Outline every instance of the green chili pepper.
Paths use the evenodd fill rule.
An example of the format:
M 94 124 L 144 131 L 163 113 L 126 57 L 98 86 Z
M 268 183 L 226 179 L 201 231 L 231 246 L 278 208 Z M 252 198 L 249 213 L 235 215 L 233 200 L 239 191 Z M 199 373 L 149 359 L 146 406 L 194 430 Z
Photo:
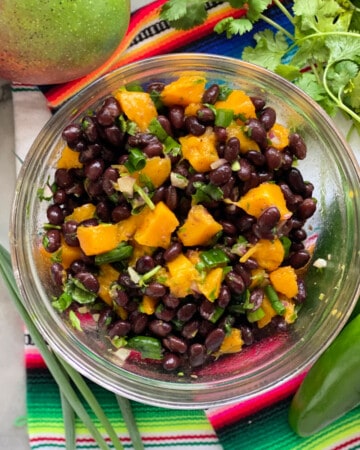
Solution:
M 289 422 L 292 429 L 300 436 L 309 436 L 319 431 L 355 407 L 360 404 L 360 380 L 359 376 L 360 364 L 360 314 L 346 325 L 339 335 L 314 364 L 306 376 L 292 400 L 289 413 Z
M 143 152 L 136 148 L 134 148 L 130 150 L 129 155 L 127 160 L 124 164 L 128 171 L 131 173 L 138 171 L 144 168 L 146 164 L 146 158 Z
M 147 359 L 145 358 L 151 359 L 158 360 L 162 359 L 162 347 L 161 342 L 157 339 L 153 337 L 145 336 L 134 336 L 128 340 L 127 347 L 135 350 L 141 352 L 142 358 Z
M 205 251 L 201 252 L 200 255 L 200 260 L 201 260 L 205 267 L 205 268 L 210 269 L 223 266 L 227 264 L 229 262 L 229 258 L 224 251 L 219 248 L 212 248 L 212 249 Z

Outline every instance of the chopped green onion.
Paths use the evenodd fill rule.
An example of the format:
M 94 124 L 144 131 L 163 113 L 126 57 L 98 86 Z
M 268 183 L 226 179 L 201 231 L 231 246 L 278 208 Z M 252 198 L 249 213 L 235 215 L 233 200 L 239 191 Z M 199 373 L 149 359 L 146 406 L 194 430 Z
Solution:
M 225 127 L 229 126 L 233 119 L 234 115 L 234 114 L 233 110 L 220 108 L 216 109 L 215 126 Z
M 264 289 L 265 293 L 269 300 L 273 308 L 277 314 L 282 315 L 285 313 L 286 309 L 282 302 L 280 300 L 275 290 L 271 285 L 267 285 Z
M 247 318 L 250 323 L 253 323 L 257 321 L 262 319 L 265 315 L 265 313 L 264 311 L 261 307 L 254 311 L 249 311 L 247 314 Z
M 223 314 L 225 310 L 225 309 L 218 306 L 217 305 L 214 311 L 209 319 L 210 322 L 214 324 L 215 323 L 216 323 Z
M 141 150 L 136 148 L 132 148 L 129 153 L 128 159 L 127 160 L 124 164 L 124 165 L 130 173 L 132 173 L 136 171 L 138 171 L 144 168 L 146 164 L 146 158 L 144 154 Z
M 95 264 L 98 265 L 107 264 L 115 262 L 123 261 L 131 257 L 133 253 L 133 247 L 126 242 L 122 242 L 114 249 L 109 251 L 95 256 Z

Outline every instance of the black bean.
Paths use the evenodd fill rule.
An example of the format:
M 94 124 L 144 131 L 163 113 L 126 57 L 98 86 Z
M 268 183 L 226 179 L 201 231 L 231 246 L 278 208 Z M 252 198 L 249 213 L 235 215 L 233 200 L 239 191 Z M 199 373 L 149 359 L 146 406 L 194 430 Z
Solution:
M 221 186 L 228 182 L 232 174 L 232 172 L 231 168 L 229 164 L 224 164 L 209 172 L 209 178 L 210 182 L 216 186 Z
M 169 262 L 175 259 L 182 251 L 183 246 L 182 245 L 180 242 L 174 242 L 166 249 L 163 256 L 165 261 L 168 262 Z
M 187 323 L 186 323 L 181 331 L 182 336 L 187 339 L 190 340 L 194 338 L 197 335 L 199 327 L 199 322 L 198 320 L 194 320 Z
M 204 364 L 206 360 L 206 351 L 205 346 L 199 343 L 195 343 L 190 346 L 189 351 L 189 362 L 191 367 L 198 367 Z
M 241 294 L 245 291 L 246 287 L 244 281 L 240 275 L 233 271 L 231 271 L 226 275 L 225 280 L 225 282 L 228 287 L 232 293 L 236 294 Z
M 143 149 L 144 155 L 145 153 L 148 158 L 151 158 L 157 156 L 161 156 L 163 153 L 163 145 L 158 138 L 154 139 L 146 145 Z
M 122 289 L 117 288 L 112 290 L 112 298 L 115 304 L 119 306 L 125 307 L 128 304 L 129 300 L 128 294 Z
M 170 334 L 163 339 L 163 344 L 166 348 L 172 352 L 183 354 L 187 351 L 188 347 L 188 346 L 185 340 L 177 336 Z
M 249 150 L 245 155 L 246 159 L 250 161 L 252 164 L 253 165 L 259 167 L 263 166 L 266 162 L 266 158 L 264 154 L 262 152 L 254 150 Z
M 156 320 L 152 320 L 149 324 L 149 328 L 151 332 L 157 336 L 162 337 L 164 337 L 168 335 L 172 330 L 172 325 L 169 323 L 159 319 L 154 319 Z
M 217 142 L 223 144 L 226 142 L 227 138 L 227 131 L 225 127 L 218 126 L 214 126 L 213 129 L 214 133 L 216 137 Z
M 169 119 L 171 124 L 174 129 L 178 130 L 184 127 L 184 108 L 181 106 L 176 105 L 169 108 Z
M 235 161 L 238 156 L 240 152 L 240 143 L 239 139 L 235 137 L 230 137 L 226 143 L 223 156 L 227 161 L 231 162 Z
M 65 242 L 69 245 L 75 247 L 79 246 L 79 241 L 77 237 L 77 231 L 78 223 L 74 220 L 68 220 L 62 224 L 62 231 Z
M 185 322 L 191 319 L 195 313 L 197 308 L 196 309 L 196 305 L 193 303 L 185 303 L 185 304 L 181 306 L 177 312 L 177 318 L 181 321 Z
M 314 199 L 310 198 L 306 198 L 298 207 L 296 211 L 296 214 L 300 219 L 305 220 L 309 218 L 315 213 L 316 209 L 316 202 Z
M 64 268 L 61 263 L 55 262 L 51 265 L 51 269 L 50 271 L 51 275 L 51 279 L 52 279 L 56 286 L 63 286 L 64 283 L 66 279 L 66 272 Z
M 266 103 L 264 98 L 256 96 L 250 96 L 250 98 L 254 106 L 256 111 L 260 111 L 264 108 Z
M 79 225 L 88 227 L 91 226 L 96 226 L 100 223 L 99 222 L 97 218 L 89 218 L 91 219 L 86 219 L 80 222 Z
M 100 287 L 99 282 L 95 275 L 89 272 L 80 272 L 75 275 L 75 278 L 79 280 L 80 282 L 85 288 L 86 289 L 91 292 L 97 293 Z
M 78 124 L 69 124 L 63 129 L 62 133 L 62 137 L 67 143 L 70 148 L 75 148 L 76 144 L 82 139 L 82 133 L 81 126 Z
M 222 308 L 226 308 L 228 305 L 231 299 L 231 293 L 229 287 L 225 285 L 221 285 L 219 295 L 217 301 L 218 306 Z
M 75 259 L 77 260 L 72 261 L 69 268 L 72 274 L 76 274 L 81 272 L 85 272 L 88 271 L 88 267 L 85 261 L 84 261 L 80 259 Z
M 153 195 L 152 198 L 153 203 L 156 204 L 164 200 L 167 187 L 166 189 L 166 187 L 162 185 L 155 190 Z
M 222 225 L 223 229 L 223 233 L 230 236 L 236 236 L 237 234 L 237 230 L 236 226 L 233 222 L 225 220 L 219 220 L 219 223 Z
M 250 138 L 254 140 L 261 148 L 266 148 L 267 144 L 267 134 L 265 129 L 261 122 L 257 119 L 251 118 L 252 119 L 248 119 L 245 123 L 246 131 Z
M 264 127 L 266 131 L 268 131 L 272 128 L 276 121 L 276 111 L 271 107 L 266 107 L 259 113 L 258 117 L 260 121 Z
M 100 201 L 96 206 L 96 215 L 99 219 L 100 221 L 105 222 L 109 222 L 111 219 L 111 207 L 107 201 Z
M 291 133 L 289 137 L 289 148 L 292 153 L 296 156 L 296 158 L 301 160 L 305 158 L 307 153 L 307 147 L 305 143 L 303 138 L 297 133 Z
M 126 204 L 121 204 L 123 205 L 119 205 L 114 208 L 113 209 L 111 213 L 111 218 L 113 222 L 117 223 L 130 217 L 131 215 L 131 210 L 130 206 Z
M 251 163 L 247 160 L 244 158 L 240 158 L 239 162 L 240 164 L 240 168 L 237 172 L 237 175 L 240 180 L 244 182 L 249 180 L 251 177 L 251 173 L 253 169 L 253 167 Z
M 166 206 L 172 211 L 173 211 L 177 208 L 178 204 L 178 196 L 177 189 L 173 186 L 171 185 L 166 188 L 165 194 L 165 198 L 164 198 Z
M 59 205 L 51 205 L 47 208 L 46 215 L 47 213 L 47 218 L 50 224 L 54 225 L 58 225 L 62 224 L 64 220 L 64 216 L 63 211 L 60 207 Z
M 298 169 L 293 167 L 289 172 L 287 176 L 287 180 L 289 185 L 293 192 L 297 193 L 301 195 L 305 192 L 306 187 L 301 173 Z
M 66 193 L 64 189 L 59 189 L 61 188 L 57 189 L 53 196 L 53 200 L 54 204 L 62 205 L 65 204 L 68 198 Z
M 61 245 L 61 232 L 57 229 L 51 229 L 46 232 L 46 233 L 43 239 L 43 245 L 47 252 L 52 253 L 53 253 L 59 249 Z
M 158 297 L 163 297 L 167 292 L 167 287 L 162 284 L 158 282 L 151 282 L 145 289 L 145 294 L 151 297 L 160 298 Z
M 106 127 L 114 124 L 116 118 L 120 115 L 121 111 L 120 106 L 116 98 L 112 97 L 107 97 L 109 98 L 105 99 L 101 107 L 96 114 L 96 118 L 99 124 Z
M 215 303 L 210 301 L 206 299 L 204 299 L 201 303 L 199 308 L 199 312 L 202 318 L 209 320 L 212 316 L 214 314 L 215 308 Z
M 206 129 L 206 126 L 199 122 L 198 118 L 195 116 L 187 116 L 185 119 L 185 126 L 188 132 L 195 136 L 199 136 L 203 135 Z
M 278 223 L 281 217 L 280 212 L 277 207 L 273 206 L 272 206 L 265 209 L 258 218 L 257 223 L 260 230 L 269 230 L 276 226 Z
M 305 191 L 303 193 L 303 197 L 306 198 L 312 197 L 314 189 L 314 185 L 310 182 L 306 181 L 305 184 Z
M 172 353 L 169 353 L 164 356 L 162 364 L 164 370 L 168 371 L 172 371 L 177 369 L 181 364 L 181 359 L 176 354 Z
M 259 288 L 254 288 L 256 289 L 253 289 L 250 295 L 250 299 L 249 300 L 252 305 L 253 303 L 252 311 L 255 311 L 260 308 L 264 298 L 264 293 L 263 289 Z
M 229 179 L 225 183 L 221 185 L 221 189 L 223 193 L 224 198 L 229 198 L 234 201 L 236 201 L 237 200 L 236 195 L 232 195 L 234 194 L 234 189 L 236 181 L 235 182 L 235 177 L 234 177 L 231 172 Z M 219 205 L 217 204 L 216 204 L 212 207 L 216 207 Z
M 83 132 L 86 137 L 88 141 L 92 143 L 97 141 L 99 136 L 97 125 L 93 117 L 89 116 L 85 116 L 82 120 L 81 125 Z
M 180 303 L 180 299 L 177 297 L 171 294 L 167 294 L 163 297 L 162 301 L 165 306 L 169 308 L 173 308 L 174 309 L 178 307 Z
M 139 257 L 136 262 L 135 269 L 139 274 L 144 274 L 148 272 L 154 268 L 155 267 L 155 263 L 153 259 L 150 255 L 146 255 Z
M 208 353 L 211 353 L 217 351 L 220 347 L 225 337 L 225 333 L 223 329 L 219 328 L 215 328 L 217 329 L 212 330 L 207 336 L 205 340 L 205 346 L 207 350 Z
M 106 307 L 100 312 L 99 317 L 97 323 L 98 328 L 100 329 L 105 328 L 107 329 L 108 327 L 112 322 L 114 318 L 114 312 L 110 307 Z
M 140 311 L 135 311 L 130 314 L 129 319 L 130 325 L 131 323 L 131 328 L 134 333 L 138 335 L 143 333 L 147 327 L 149 319 L 147 314 L 139 312 Z
M 131 326 L 129 322 L 120 319 L 111 325 L 108 330 L 108 334 L 110 338 L 113 338 L 117 336 L 120 337 L 126 336 L 129 332 L 131 328 Z
M 293 241 L 300 242 L 304 241 L 306 239 L 307 235 L 306 231 L 302 228 L 298 229 L 296 229 L 291 232 L 290 236 Z
M 125 134 L 121 131 L 117 125 L 113 124 L 103 129 L 102 131 L 104 138 L 107 142 L 113 146 L 120 146 L 123 142 Z
M 249 271 L 245 266 L 245 265 L 241 263 L 236 263 L 238 264 L 234 265 L 234 271 L 239 275 L 240 275 L 245 284 L 246 288 L 250 286 L 252 281 L 251 277 L 251 273 Z
M 241 337 L 245 345 L 249 346 L 249 345 L 253 344 L 254 340 L 254 336 L 252 330 L 247 326 L 241 325 L 240 328 L 241 333 Z
M 171 124 L 169 118 L 164 115 L 158 115 L 157 118 L 158 122 L 160 123 L 162 127 L 169 136 L 173 136 L 173 133 Z
M 264 152 L 264 154 L 268 168 L 271 170 L 279 169 L 282 163 L 282 156 L 280 152 L 276 149 L 272 147 L 268 147 Z
M 196 113 L 196 116 L 199 122 L 203 124 L 208 125 L 213 123 L 215 119 L 215 114 L 212 109 L 211 109 L 207 107 L 202 107 L 198 109 Z
M 250 270 L 250 271 L 258 268 L 258 263 L 255 259 L 251 258 L 248 258 L 246 262 L 243 263 L 244 267 L 248 270 Z
M 288 262 L 294 269 L 299 269 L 303 267 L 308 263 L 310 259 L 310 255 L 308 251 L 306 250 L 300 250 L 289 255 Z
M 71 174 L 71 172 L 65 169 L 57 169 L 54 176 L 55 182 L 57 186 L 64 189 L 68 188 L 74 183 L 74 179 Z
M 175 318 L 176 312 L 174 309 L 162 307 L 158 307 L 155 311 L 155 317 L 162 320 L 166 322 L 169 322 Z
M 202 97 L 202 103 L 214 104 L 217 100 L 219 96 L 220 90 L 220 89 L 219 85 L 215 84 L 213 84 L 207 88 L 204 93 Z

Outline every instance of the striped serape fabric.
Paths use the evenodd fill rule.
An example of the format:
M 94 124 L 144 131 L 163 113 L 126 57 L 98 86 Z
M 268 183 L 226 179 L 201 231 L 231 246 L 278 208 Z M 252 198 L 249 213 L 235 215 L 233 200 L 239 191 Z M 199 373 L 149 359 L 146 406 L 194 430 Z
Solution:
M 291 396 L 302 381 L 302 375 L 257 398 L 231 406 L 202 410 L 168 410 L 131 401 L 136 421 L 146 450 L 184 450 L 192 448 L 197 450 L 310 449 L 360 449 L 360 408 L 355 409 L 313 437 L 301 438 L 294 434 L 288 425 L 287 416 Z M 123 65 L 156 55 L 174 52 L 200 52 L 241 58 L 243 48 L 253 43 L 253 34 L 266 27 L 260 22 L 251 33 L 230 40 L 213 32 L 213 26 L 219 19 L 232 15 L 241 16 L 244 12 L 232 9 L 227 3 L 208 2 L 209 21 L 190 31 L 176 31 L 159 19 L 159 10 L 166 0 L 156 0 L 133 13 L 127 36 L 112 57 L 102 67 L 83 78 L 61 85 L 41 87 L 13 84 L 16 143 L 16 150 L 19 161 L 24 158 L 32 138 L 30 130 L 33 134 L 47 117 L 81 89 L 105 73 Z M 59 391 L 29 335 L 25 332 L 25 361 L 27 372 L 27 425 L 31 450 L 66 449 Z M 90 386 L 113 425 L 125 449 L 133 449 L 132 444 L 113 393 L 89 382 Z M 76 449 L 99 449 L 81 423 L 76 422 L 77 436 Z M 277 14 L 276 8 L 269 8 L 268 14 L 271 18 Z M 25 113 L 27 118 L 25 131 L 22 119 Z M 99 429 L 106 438 L 106 433 L 99 424 Z M 291 7 L 291 1 L 285 1 L 286 6 Z M 284 27 L 289 27 L 290 23 L 284 23 Z M 275 19 L 281 22 L 281 17 Z

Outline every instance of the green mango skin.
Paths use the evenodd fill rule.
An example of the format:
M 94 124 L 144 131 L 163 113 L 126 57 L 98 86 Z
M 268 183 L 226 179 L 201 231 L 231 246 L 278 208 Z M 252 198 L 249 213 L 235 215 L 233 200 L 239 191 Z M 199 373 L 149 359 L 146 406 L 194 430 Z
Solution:
M 86 75 L 100 66 L 112 55 L 126 33 L 129 24 L 130 14 L 130 0 L 0 0 L 0 78 L 16 82 L 41 85 L 61 83 L 75 79 Z

